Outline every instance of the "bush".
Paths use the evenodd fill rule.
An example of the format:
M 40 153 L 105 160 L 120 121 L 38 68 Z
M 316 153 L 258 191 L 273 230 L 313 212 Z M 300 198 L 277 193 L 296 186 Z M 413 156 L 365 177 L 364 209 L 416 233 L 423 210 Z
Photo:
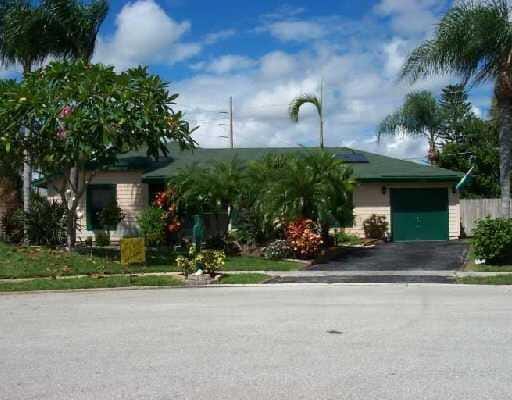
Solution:
M 195 260 L 192 260 L 187 258 L 183 256 L 179 256 L 176 260 L 178 270 L 184 274 L 185 278 L 189 277 L 188 276 L 196 271 L 196 265 Z
M 200 266 L 203 271 L 213 277 L 220 271 L 222 271 L 224 267 L 226 257 L 224 251 L 209 250 L 205 250 L 200 252 L 195 258 L 196 264 Z
M 290 257 L 292 256 L 293 252 L 286 240 L 275 240 L 268 245 L 264 250 L 263 254 L 265 259 L 274 260 L 279 260 Z
M 142 238 L 125 238 L 120 241 L 121 260 L 121 264 L 124 265 L 145 264 L 146 260 L 146 255 L 145 240 Z
M 110 239 L 110 235 L 107 232 L 103 231 L 96 231 L 95 234 L 96 246 L 99 247 L 106 247 L 110 245 L 111 243 Z
M 106 230 L 117 230 L 117 225 L 123 221 L 125 217 L 125 215 L 122 210 L 118 205 L 117 201 L 114 200 L 106 207 L 101 210 L 98 215 L 100 224 Z
M 320 252 L 323 243 L 318 225 L 309 219 L 302 219 L 288 225 L 286 231 L 286 240 L 297 258 L 304 259 L 310 259 L 316 257 Z
M 486 218 L 479 221 L 476 228 L 473 233 L 473 242 L 474 253 L 476 258 L 486 260 L 487 263 L 502 264 L 512 261 L 512 219 L 506 219 L 500 218 L 496 219 Z
M 357 236 L 352 234 L 346 233 L 345 231 L 341 231 L 337 233 L 336 234 L 336 243 L 339 244 L 352 245 L 356 245 L 361 243 L 361 239 Z
M 66 207 L 57 202 L 51 202 L 47 199 L 34 193 L 32 198 L 31 207 L 31 211 L 25 214 L 22 209 L 14 209 L 7 213 L 2 220 L 2 227 L 8 241 L 14 243 L 21 243 L 24 238 L 24 221 L 26 221 L 28 226 L 28 239 L 31 245 L 56 246 L 64 244 L 66 239 Z
M 165 230 L 167 222 L 166 219 L 166 212 L 162 209 L 154 207 L 149 207 L 144 209 L 137 218 L 137 221 L 141 234 L 145 238 L 147 245 L 159 245 L 165 238 Z
M 6 240 L 11 243 L 17 244 L 22 242 L 24 237 L 24 213 L 22 209 L 12 209 L 5 214 L 2 219 L 2 229 L 5 235 Z
M 364 229 L 365 237 L 369 239 L 384 240 L 388 231 L 389 224 L 388 223 L 385 216 L 373 214 L 373 215 L 364 221 L 363 225 Z

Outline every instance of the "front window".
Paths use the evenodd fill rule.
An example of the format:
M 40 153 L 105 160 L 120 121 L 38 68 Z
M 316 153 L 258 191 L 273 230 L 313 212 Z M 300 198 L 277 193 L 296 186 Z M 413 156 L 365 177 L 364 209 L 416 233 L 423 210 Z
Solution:
M 99 213 L 104 209 L 116 201 L 116 185 L 88 185 L 86 197 L 87 202 L 86 206 L 87 212 L 87 230 L 95 230 L 104 229 L 99 220 Z

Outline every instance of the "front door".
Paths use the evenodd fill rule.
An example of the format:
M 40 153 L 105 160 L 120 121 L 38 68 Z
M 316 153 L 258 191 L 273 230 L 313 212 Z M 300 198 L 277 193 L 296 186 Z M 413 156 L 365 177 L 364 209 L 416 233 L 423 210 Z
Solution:
M 392 233 L 393 241 L 443 240 L 449 240 L 448 190 L 447 187 L 443 189 L 391 189 Z

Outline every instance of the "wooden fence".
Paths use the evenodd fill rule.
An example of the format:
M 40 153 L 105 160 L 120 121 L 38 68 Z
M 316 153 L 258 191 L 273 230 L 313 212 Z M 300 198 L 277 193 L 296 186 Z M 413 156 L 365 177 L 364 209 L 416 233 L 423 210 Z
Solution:
M 461 222 L 463 230 L 466 236 L 471 236 L 474 229 L 479 220 L 488 216 L 496 218 L 501 216 L 501 199 L 465 199 L 460 201 L 461 213 Z

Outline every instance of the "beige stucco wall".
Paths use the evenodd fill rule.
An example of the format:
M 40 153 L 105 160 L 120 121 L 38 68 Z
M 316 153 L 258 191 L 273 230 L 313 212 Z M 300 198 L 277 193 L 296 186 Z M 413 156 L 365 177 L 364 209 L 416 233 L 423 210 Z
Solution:
M 391 221 L 390 188 L 447 188 L 449 195 L 449 233 L 450 239 L 458 239 L 460 235 L 460 214 L 459 195 L 452 190 L 453 184 L 448 183 L 363 183 L 357 186 L 354 195 L 354 210 L 355 220 L 353 229 L 348 227 L 345 231 L 364 237 L 363 222 L 373 214 L 384 215 L 389 223 Z M 141 172 L 106 172 L 97 174 L 92 180 L 91 184 L 116 184 L 118 204 L 123 210 L 126 216 L 124 221 L 119 225 L 117 230 L 111 233 L 112 240 L 116 241 L 127 235 L 131 235 L 137 232 L 136 216 L 148 203 L 148 185 L 141 182 Z M 79 208 L 80 224 L 83 228 L 78 234 L 79 240 L 84 240 L 89 236 L 94 236 L 94 232 L 86 231 L 86 195 L 84 195 Z M 58 195 L 49 189 L 48 198 L 60 200 Z M 382 193 L 382 186 L 386 186 L 386 194 Z
M 391 224 L 391 214 L 390 189 L 397 188 L 447 188 L 449 195 L 449 236 L 451 240 L 460 239 L 460 212 L 459 195 L 452 190 L 453 184 L 448 183 L 364 183 L 358 185 L 354 193 L 354 213 L 355 219 L 353 228 L 347 228 L 346 231 L 364 238 L 363 222 L 373 214 L 381 215 L 385 216 L 387 221 Z M 385 194 L 381 191 L 384 185 L 386 188 Z
M 136 217 L 141 210 L 147 206 L 149 197 L 147 184 L 142 183 L 142 174 L 139 172 L 106 172 L 97 174 L 92 180 L 90 184 L 115 184 L 117 189 L 117 198 L 118 204 L 125 214 L 125 218 L 115 231 L 111 232 L 111 240 L 116 241 L 127 235 L 132 235 L 137 233 Z M 78 240 L 84 240 L 89 236 L 94 237 L 94 232 L 86 230 L 86 217 L 87 213 L 86 206 L 86 195 L 85 193 L 80 202 L 78 213 L 80 217 L 79 224 L 82 228 L 77 234 Z M 49 187 L 48 194 L 48 198 L 60 201 L 60 196 L 53 190 Z

